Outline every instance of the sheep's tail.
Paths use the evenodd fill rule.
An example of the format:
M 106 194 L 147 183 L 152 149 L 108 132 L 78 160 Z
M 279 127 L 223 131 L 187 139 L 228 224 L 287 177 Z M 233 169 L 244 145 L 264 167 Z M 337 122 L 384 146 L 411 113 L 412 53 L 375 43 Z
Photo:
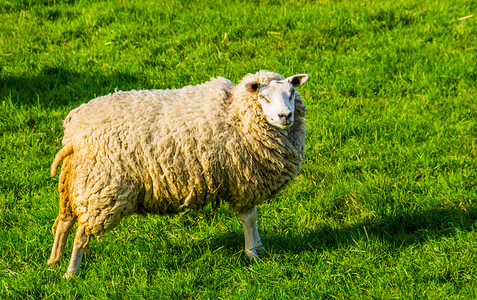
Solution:
M 56 173 L 59 165 L 66 157 L 72 154 L 73 154 L 74 150 L 73 149 L 73 145 L 70 144 L 62 148 L 56 155 L 53 163 L 51 167 L 51 177 L 55 176 Z

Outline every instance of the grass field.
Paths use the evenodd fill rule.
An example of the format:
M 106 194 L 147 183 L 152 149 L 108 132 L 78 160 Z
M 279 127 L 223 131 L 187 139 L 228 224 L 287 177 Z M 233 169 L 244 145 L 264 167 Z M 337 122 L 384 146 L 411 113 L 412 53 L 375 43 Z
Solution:
M 182 299 L 477 299 L 477 21 L 475 0 L 331 1 L 165 1 L 114 0 L 104 1 L 4 0 L 0 6 L 0 299 Z M 62 280 L 68 261 L 58 266 L 46 266 L 53 239 L 50 229 L 58 211 L 57 177 L 49 178 L 49 166 L 61 145 L 63 117 L 79 104 L 115 90 L 170 88 L 207 81 L 210 77 L 223 76 L 237 82 L 244 74 L 264 68 L 287 76 L 299 73 L 310 73 L 310 79 L 300 90 L 309 110 L 306 160 L 303 170 L 290 187 L 259 208 L 259 229 L 268 251 L 263 260 L 250 265 L 243 251 L 243 234 L 239 219 L 225 208 L 168 217 L 127 217 L 116 229 L 91 244 L 91 255 L 84 260 L 79 277 L 72 280 Z M 65 251 L 70 255 L 72 238 Z

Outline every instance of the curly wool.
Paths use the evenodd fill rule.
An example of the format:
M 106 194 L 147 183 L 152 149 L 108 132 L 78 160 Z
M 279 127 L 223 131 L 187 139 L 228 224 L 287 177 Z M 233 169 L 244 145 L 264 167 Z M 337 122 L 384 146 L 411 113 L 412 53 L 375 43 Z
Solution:
M 62 160 L 63 165 L 59 181 L 60 205 L 60 216 L 74 218 L 83 226 L 87 235 L 101 235 L 116 226 L 123 217 L 134 213 L 171 214 L 180 212 L 186 208 L 199 209 L 210 203 L 217 207 L 221 201 L 227 202 L 233 211 L 244 212 L 272 197 L 291 182 L 300 170 L 303 159 L 306 128 L 304 119 L 306 108 L 298 92 L 295 97 L 295 121 L 290 129 L 284 130 L 273 127 L 267 123 L 255 95 L 246 91 L 245 84 L 256 80 L 266 86 L 270 81 L 284 79 L 281 75 L 266 71 L 261 71 L 254 74 L 247 74 L 237 86 L 225 78 L 219 77 L 203 84 L 174 90 L 149 90 L 118 92 L 94 99 L 70 112 L 64 122 L 63 149 L 58 153 L 52 166 L 52 176 Z

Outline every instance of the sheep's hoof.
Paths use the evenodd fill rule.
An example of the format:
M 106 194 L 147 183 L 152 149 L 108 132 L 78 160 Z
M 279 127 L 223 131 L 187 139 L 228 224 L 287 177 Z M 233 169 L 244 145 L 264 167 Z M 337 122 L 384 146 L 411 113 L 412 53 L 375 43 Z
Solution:
M 68 272 L 70 271 L 66 272 L 63 276 L 64 279 L 70 279 L 75 278 L 78 274 L 74 272 Z
M 260 258 L 257 254 L 255 250 L 255 249 L 253 250 L 247 250 L 246 252 L 247 256 L 251 262 L 259 261 L 260 259 Z

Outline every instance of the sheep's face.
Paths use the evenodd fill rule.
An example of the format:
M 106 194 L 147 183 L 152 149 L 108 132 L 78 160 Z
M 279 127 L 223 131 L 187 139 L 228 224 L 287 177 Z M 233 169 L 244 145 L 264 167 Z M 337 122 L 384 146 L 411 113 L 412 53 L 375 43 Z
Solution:
M 308 74 L 298 74 L 282 80 L 273 80 L 267 85 L 262 85 L 258 82 L 251 82 L 246 85 L 247 90 L 251 93 L 256 93 L 264 114 L 265 118 L 270 125 L 283 129 L 287 129 L 291 127 L 294 121 L 295 101 L 295 88 L 303 84 L 308 78 Z

